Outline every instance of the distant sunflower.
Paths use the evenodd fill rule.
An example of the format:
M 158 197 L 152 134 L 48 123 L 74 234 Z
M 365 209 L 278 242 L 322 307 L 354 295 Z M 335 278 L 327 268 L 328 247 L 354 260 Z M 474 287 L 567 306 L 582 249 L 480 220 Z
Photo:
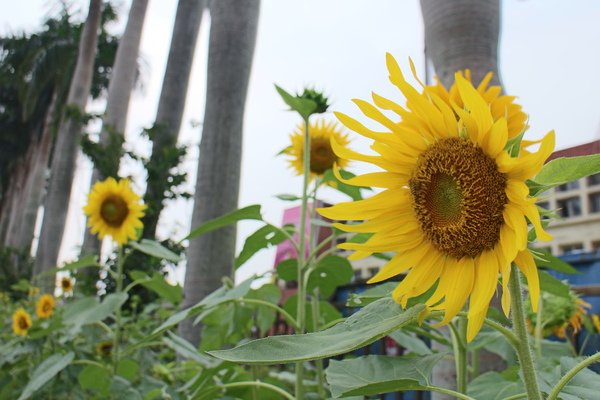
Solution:
M 575 334 L 579 332 L 583 325 L 583 321 L 587 313 L 587 309 L 591 308 L 591 305 L 583 300 L 574 291 L 569 291 L 568 296 L 560 296 L 547 292 L 543 292 L 540 299 L 542 306 L 541 324 L 544 336 L 548 336 L 552 334 L 560 338 L 565 338 L 568 332 Z M 528 315 L 530 332 L 534 332 L 535 327 L 538 323 L 539 314 L 533 311 L 530 302 L 525 302 L 525 309 Z
M 38 317 L 43 319 L 48 318 L 53 314 L 55 306 L 55 300 L 53 296 L 49 294 L 44 294 L 39 299 L 36 304 L 36 313 Z
M 487 101 L 462 74 L 455 74 L 455 85 L 464 106 L 445 100 L 429 89 L 421 93 L 407 83 L 395 59 L 388 53 L 387 62 L 391 82 L 398 87 L 407 99 L 407 108 L 373 93 L 374 105 L 362 100 L 353 100 L 363 113 L 386 128 L 383 132 L 375 131 L 341 112 L 335 114 L 346 127 L 375 141 L 370 148 L 379 155 L 365 155 L 352 151 L 332 140 L 332 146 L 337 157 L 370 163 L 384 170 L 345 180 L 349 185 L 382 187 L 386 190 L 367 199 L 320 209 L 320 214 L 334 220 L 365 220 L 359 225 L 334 224 L 337 228 L 350 232 L 374 233 L 365 243 L 342 243 L 340 248 L 356 251 L 349 259 L 359 259 L 376 252 L 397 252 L 368 283 L 379 282 L 407 271 L 407 275 L 393 292 L 393 298 L 404 307 L 409 299 L 425 292 L 438 281 L 436 289 L 426 305 L 446 311 L 441 324 L 447 323 L 459 312 L 470 296 L 467 338 L 471 341 L 481 328 L 500 273 L 503 287 L 502 306 L 507 315 L 510 308 L 510 297 L 507 286 L 513 261 L 527 277 L 531 298 L 536 309 L 539 296 L 539 278 L 533 257 L 528 248 L 528 220 L 533 224 L 538 239 L 550 241 L 551 237 L 542 227 L 538 210 L 525 182 L 537 174 L 554 148 L 554 133 L 550 132 L 541 140 L 538 152 L 521 151 L 514 158 L 505 150 L 510 136 L 506 117 L 495 118 Z M 391 120 L 381 110 L 390 110 L 400 117 L 400 121 Z
M 96 354 L 101 357 L 109 357 L 111 354 L 113 346 L 113 342 L 111 341 L 105 341 L 98 343 L 96 346 Z
M 73 279 L 69 277 L 65 276 L 61 278 L 60 284 L 63 294 L 71 293 L 73 290 L 74 286 Z
M 99 238 L 101 239 L 108 235 L 112 237 L 114 241 L 121 245 L 126 243 L 131 239 L 137 239 L 136 229 L 142 228 L 143 225 L 140 219 L 143 217 L 146 206 L 140 202 L 140 198 L 136 193 L 131 190 L 128 180 L 119 180 L 118 182 L 113 178 L 109 178 L 104 181 L 96 183 L 92 189 L 88 197 L 88 202 L 84 209 L 85 214 L 89 217 L 88 227 L 90 227 L 93 234 L 98 234 Z
M 335 122 L 327 122 L 322 119 L 309 125 L 310 143 L 310 167 L 311 177 L 321 176 L 336 164 L 341 168 L 346 168 L 348 161 L 340 158 L 335 154 L 331 146 L 331 139 L 335 140 L 338 145 L 344 147 L 349 144 L 348 135 L 343 132 Z M 288 161 L 298 175 L 303 175 L 304 171 L 304 147 L 305 129 L 303 125 L 299 125 L 295 131 L 290 136 L 292 144 L 286 149 L 285 153 L 291 157 Z
M 32 325 L 31 315 L 23 308 L 18 308 L 14 313 L 12 317 L 12 326 L 14 334 L 21 336 L 26 336 L 29 329 Z

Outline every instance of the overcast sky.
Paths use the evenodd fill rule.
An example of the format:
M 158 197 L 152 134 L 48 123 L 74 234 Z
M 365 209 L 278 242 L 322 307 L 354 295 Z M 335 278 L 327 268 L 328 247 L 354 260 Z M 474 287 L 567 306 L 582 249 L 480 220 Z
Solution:
M 288 135 L 299 121 L 295 115 L 288 112 L 273 88 L 273 82 L 291 91 L 300 90 L 307 85 L 322 89 L 331 97 L 332 109 L 358 115 L 350 100 L 354 98 L 368 99 L 372 90 L 402 102 L 399 93 L 388 83 L 385 65 L 385 52 L 391 52 L 408 72 L 408 56 L 413 59 L 419 71 L 423 71 L 423 26 L 418 0 L 263 0 L 245 118 L 240 206 L 262 203 L 264 216 L 271 222 L 279 223 L 283 209 L 292 205 L 273 198 L 279 193 L 300 193 L 301 179 L 293 175 L 283 157 L 274 156 L 288 144 Z M 557 0 L 504 0 L 503 4 L 500 46 L 500 69 L 506 92 L 517 97 L 530 117 L 528 138 L 538 138 L 553 128 L 557 133 L 557 148 L 565 148 L 600 138 L 600 50 L 600 2 L 592 0 L 565 1 Z M 141 46 L 144 88 L 133 94 L 126 132 L 131 147 L 142 153 L 148 151 L 148 144 L 136 138 L 142 128 L 152 126 L 168 53 L 177 0 L 150 0 Z M 203 118 L 207 43 L 210 20 L 205 14 L 201 29 L 181 136 L 182 142 L 192 146 L 185 166 L 190 172 L 189 189 L 193 191 L 201 130 L 197 125 Z M 57 11 L 56 0 L 0 0 L 0 34 L 36 29 L 46 14 Z M 80 211 L 88 189 L 79 184 L 74 191 L 67 238 L 60 254 L 64 260 L 77 255 L 77 241 L 83 229 L 83 216 Z M 169 217 L 161 221 L 161 232 L 180 238 L 188 231 L 192 204 L 182 201 L 169 206 Z M 272 267 L 274 252 L 267 251 L 258 255 L 239 271 L 239 278 Z M 113 27 L 116 33 L 122 31 L 130 1 L 121 1 L 119 8 L 121 22 Z M 240 223 L 238 246 L 258 225 L 254 223 Z M 81 161 L 78 182 L 86 182 L 90 164 Z M 73 1 L 74 10 L 82 10 L 80 17 L 85 18 L 88 1 Z M 343 196 L 327 192 L 322 195 L 329 201 L 343 200 Z M 367 142 L 355 138 L 352 145 L 357 150 L 365 149 Z M 125 165 L 122 174 L 140 175 L 134 167 Z M 102 103 L 93 106 L 102 111 Z

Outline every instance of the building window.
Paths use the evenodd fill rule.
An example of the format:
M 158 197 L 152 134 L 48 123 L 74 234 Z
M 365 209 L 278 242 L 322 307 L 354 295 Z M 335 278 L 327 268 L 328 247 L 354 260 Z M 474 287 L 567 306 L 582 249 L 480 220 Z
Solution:
M 564 245 L 560 246 L 561 253 L 566 255 L 567 254 L 573 254 L 582 253 L 583 251 L 583 244 L 581 243 L 574 243 L 576 244 L 572 244 Z
M 581 215 L 581 202 L 579 197 L 573 197 L 565 199 L 559 200 L 558 199 L 557 204 L 558 212 L 559 216 L 565 218 L 577 216 Z
M 575 180 L 577 181 L 572 181 L 558 186 L 556 187 L 556 191 L 561 192 L 578 189 L 579 187 L 579 181 Z
M 596 193 L 593 193 L 589 195 L 589 212 L 592 213 L 596 213 L 600 212 L 600 192 Z
M 547 201 L 541 201 L 536 204 L 543 209 L 542 213 L 546 211 L 544 210 L 549 210 L 550 208 L 550 203 Z M 549 217 L 543 214 L 541 214 L 542 219 L 549 219 Z
M 600 241 L 595 241 L 593 242 L 592 243 L 592 249 L 595 253 L 596 252 L 600 251 Z
M 593 174 L 595 175 L 588 176 L 587 181 L 588 186 L 591 186 L 600 185 L 600 173 L 596 173 L 598 174 Z

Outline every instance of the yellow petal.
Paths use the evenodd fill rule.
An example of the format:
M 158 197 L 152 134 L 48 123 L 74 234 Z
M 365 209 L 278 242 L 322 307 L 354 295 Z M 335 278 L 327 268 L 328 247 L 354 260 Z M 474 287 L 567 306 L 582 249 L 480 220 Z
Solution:
M 438 325 L 447 324 L 463 307 L 472 290 L 474 281 L 474 260 L 469 257 L 463 257 L 462 260 L 446 262 L 445 267 L 440 279 L 439 287 L 445 294 L 443 306 L 445 313 L 443 320 Z
M 518 253 L 516 258 L 515 263 L 523 273 L 527 280 L 531 302 L 533 312 L 537 312 L 539 299 L 540 299 L 540 286 L 538 273 L 534 258 L 533 257 L 529 250 L 525 250 Z
M 493 250 L 491 251 L 486 251 L 482 253 L 476 263 L 475 270 L 475 278 L 470 300 L 469 314 L 469 318 L 473 315 L 486 311 L 488 307 L 498 284 L 498 272 L 499 268 L 498 264 L 498 260 Z

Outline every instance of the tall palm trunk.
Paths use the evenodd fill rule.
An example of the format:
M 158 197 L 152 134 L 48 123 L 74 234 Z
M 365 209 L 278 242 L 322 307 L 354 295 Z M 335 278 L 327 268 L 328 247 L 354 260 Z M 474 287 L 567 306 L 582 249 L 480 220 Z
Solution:
M 205 4 L 205 0 L 179 0 L 173 30 L 167 64 L 162 86 L 155 123 L 158 129 L 154 138 L 150 164 L 155 165 L 162 157 L 165 151 L 176 144 L 183 116 L 191 69 L 194 57 L 200 25 Z M 152 199 L 150 206 L 156 208 L 152 210 L 148 210 L 144 219 L 144 237 L 154 237 L 156 233 L 156 228 L 164 197 L 164 185 L 160 176 L 153 180 L 160 184 L 160 188 L 153 186 L 149 178 L 145 199 Z M 165 173 L 164 179 L 169 171 L 160 171 Z
M 46 187 L 46 178 L 52 145 L 53 134 L 52 129 L 56 112 L 58 94 L 55 90 L 48 107 L 40 136 L 31 146 L 30 150 L 30 154 L 27 160 L 27 174 L 22 193 L 20 197 L 18 210 L 12 214 L 11 228 L 11 235 L 7 241 L 7 245 L 13 247 L 20 249 L 30 248 L 32 241 L 39 207 L 42 203 L 43 197 Z
M 206 221 L 231 211 L 237 208 L 239 188 L 244 108 L 256 38 L 260 0 L 218 0 L 212 2 L 210 7 L 211 17 L 207 79 L 207 93 L 203 132 L 201 142 L 192 221 L 192 226 L 197 226 Z M 221 286 L 222 276 L 232 276 L 236 230 L 233 226 L 190 240 L 184 288 L 184 308 L 190 306 Z M 196 345 L 199 341 L 199 326 L 192 326 L 191 321 L 185 321 L 180 327 L 181 336 Z
M 500 30 L 500 0 L 421 0 L 421 7 L 425 28 L 425 54 L 433 63 L 436 74 L 446 87 L 454 81 L 454 73 L 459 70 L 471 69 L 473 82 L 477 83 L 490 71 L 495 74 L 491 84 L 500 85 L 500 79 L 498 65 L 498 41 Z
M 498 42 L 500 27 L 500 0 L 421 0 L 421 8 L 423 16 L 425 32 L 425 53 L 428 59 L 432 61 L 436 74 L 447 88 L 452 85 L 455 71 L 471 69 L 472 81 L 477 85 L 490 70 L 494 73 L 492 84 L 501 85 L 498 66 Z M 437 386 L 448 387 L 456 387 L 456 371 L 454 362 L 450 360 L 443 360 L 433 369 L 433 381 Z M 503 369 L 503 363 L 499 356 L 483 350 L 479 352 L 480 372 Z M 450 400 L 454 397 L 432 392 L 432 400 Z M 438 346 L 434 341 L 434 347 Z
M 71 190 L 80 135 L 82 126 L 79 119 L 65 117 L 59 128 L 51 164 L 51 174 L 49 183 L 48 192 L 44 206 L 44 215 L 36 259 L 33 272 L 34 276 L 49 270 L 56 265 L 61 241 L 63 235 Z M 80 110 L 85 110 L 91 87 L 101 14 L 102 0 L 90 0 L 89 12 L 79 44 L 79 52 L 75 69 L 71 83 L 67 100 L 67 105 L 75 107 Z M 40 286 L 45 291 L 52 291 L 55 283 L 54 276 L 50 275 L 40 279 Z
M 107 102 L 100 139 L 100 143 L 107 143 L 110 130 L 124 136 L 131 93 L 135 83 L 137 68 L 137 61 L 143 26 L 149 0 L 133 0 L 131 5 L 125 30 L 119 44 L 109 84 Z M 86 229 L 82 250 L 82 254 L 98 254 L 100 250 L 100 241 Z M 106 178 L 95 168 L 92 175 L 92 186 L 96 181 Z

